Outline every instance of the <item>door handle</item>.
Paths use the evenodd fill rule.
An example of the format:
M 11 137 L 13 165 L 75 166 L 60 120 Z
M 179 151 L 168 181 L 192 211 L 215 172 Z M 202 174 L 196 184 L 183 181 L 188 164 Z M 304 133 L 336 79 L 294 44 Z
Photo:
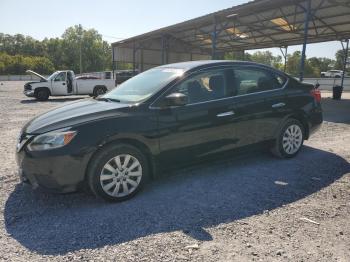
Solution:
M 217 114 L 217 117 L 223 117 L 230 116 L 234 115 L 234 112 L 232 111 L 227 111 L 229 112 L 225 112 Z
M 272 108 L 280 108 L 285 106 L 286 104 L 282 102 L 280 103 L 274 104 L 273 103 Z
M 62 83 L 62 85 L 67 85 L 64 83 Z

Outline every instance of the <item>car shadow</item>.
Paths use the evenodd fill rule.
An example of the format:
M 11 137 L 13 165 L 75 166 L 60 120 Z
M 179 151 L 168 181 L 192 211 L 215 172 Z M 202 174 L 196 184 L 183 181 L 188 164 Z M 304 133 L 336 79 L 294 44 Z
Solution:
M 45 101 L 41 101 L 34 99 L 24 99 L 19 102 L 23 104 L 41 103 L 48 103 L 52 102 L 53 103 L 62 102 L 66 102 L 78 100 L 83 99 L 89 98 L 88 96 L 86 97 L 73 97 L 55 98 L 49 98 L 49 99 Z
M 305 146 L 303 150 L 296 158 L 288 160 L 278 160 L 265 153 L 251 153 L 243 157 L 227 158 L 217 161 L 199 164 L 193 166 L 172 171 L 170 176 L 152 182 L 134 198 L 121 203 L 107 203 L 83 193 L 57 195 L 31 190 L 28 186 L 18 185 L 9 197 L 5 205 L 4 217 L 7 233 L 31 251 L 49 255 L 65 254 L 79 249 L 91 249 L 118 244 L 159 233 L 179 230 L 195 239 L 209 242 L 213 238 L 204 228 L 237 220 L 262 213 L 266 210 L 271 210 L 296 201 L 322 189 L 350 171 L 349 163 L 336 154 Z

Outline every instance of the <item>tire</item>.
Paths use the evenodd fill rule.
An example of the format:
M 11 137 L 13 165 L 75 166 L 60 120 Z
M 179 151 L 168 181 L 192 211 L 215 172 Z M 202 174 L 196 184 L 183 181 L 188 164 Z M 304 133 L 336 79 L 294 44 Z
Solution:
M 276 156 L 280 158 L 290 158 L 294 157 L 298 154 L 302 147 L 304 140 L 305 134 L 305 130 L 303 125 L 298 120 L 294 119 L 288 119 L 284 124 L 279 133 L 278 137 L 277 137 L 273 147 L 271 148 L 271 152 Z
M 94 194 L 98 197 L 108 201 L 115 201 L 115 202 L 127 200 L 136 195 L 148 180 L 149 170 L 147 159 L 138 149 L 130 145 L 124 144 L 114 144 L 103 149 L 95 156 L 93 158 L 88 168 L 87 179 L 89 187 Z
M 341 78 L 341 76 L 339 75 L 335 75 L 335 78 Z
M 106 89 L 104 86 L 98 86 L 94 88 L 93 95 L 94 97 L 98 97 L 97 96 L 105 94 L 107 90 Z
M 50 94 L 48 90 L 46 89 L 40 89 L 37 93 L 36 91 L 35 98 L 40 101 L 44 101 L 48 100 Z

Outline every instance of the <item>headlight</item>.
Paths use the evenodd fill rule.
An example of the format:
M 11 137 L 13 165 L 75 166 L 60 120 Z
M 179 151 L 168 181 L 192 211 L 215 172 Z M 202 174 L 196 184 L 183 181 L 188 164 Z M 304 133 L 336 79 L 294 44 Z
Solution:
M 66 131 L 67 129 L 63 130 L 59 130 L 46 133 L 35 137 L 32 142 L 29 143 L 27 147 L 30 151 L 36 151 L 53 149 L 62 147 L 68 144 L 72 141 L 75 136 L 77 132 L 75 131 Z

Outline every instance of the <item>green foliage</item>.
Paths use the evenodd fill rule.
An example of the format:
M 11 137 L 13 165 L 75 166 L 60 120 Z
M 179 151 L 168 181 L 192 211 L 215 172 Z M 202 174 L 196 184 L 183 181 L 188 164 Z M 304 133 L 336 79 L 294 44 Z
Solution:
M 80 25 L 76 25 L 67 29 L 62 36 L 63 56 L 65 66 L 69 64 L 74 71 L 79 72 L 80 70 L 80 50 L 81 48 L 82 62 L 82 72 L 100 71 L 111 67 L 111 49 L 107 42 L 103 41 L 101 35 L 97 31 L 93 29 L 85 30 Z
M 42 41 L 35 40 L 31 37 L 19 34 L 11 35 L 0 33 L 0 74 L 22 74 L 26 69 L 31 69 L 43 74 L 51 73 L 56 70 L 70 69 L 80 73 L 80 53 L 82 58 L 82 72 L 87 72 L 108 70 L 112 68 L 111 47 L 106 41 L 103 41 L 102 36 L 94 29 L 85 29 L 80 25 L 76 25 L 65 30 L 61 38 L 46 38 Z
M 344 56 L 344 51 L 342 50 L 338 50 L 336 53 L 336 59 L 334 67 L 334 69 L 343 70 Z M 347 68 L 346 71 L 349 72 L 350 72 L 350 68 Z M 350 53 L 349 51 L 349 55 L 350 57 Z M 349 57 L 348 60 L 349 62 Z
M 328 58 L 322 58 L 313 57 L 305 60 L 305 68 L 304 77 L 319 77 L 321 72 L 326 71 L 332 69 L 342 69 L 343 59 L 343 54 L 342 50 L 339 50 L 336 55 L 336 61 Z M 271 66 L 280 70 L 284 70 L 284 61 L 281 56 L 275 56 L 269 51 L 257 51 L 252 54 L 239 52 L 227 53 L 223 58 L 230 60 L 238 60 L 251 61 Z M 287 56 L 287 61 L 286 72 L 293 76 L 298 77 L 300 73 L 301 51 L 297 51 Z
M 264 64 L 275 67 L 279 69 L 282 61 L 282 57 L 280 56 L 275 56 L 269 51 L 257 51 L 251 55 L 251 60 L 256 62 Z
M 39 72 L 43 74 L 50 74 L 54 70 L 54 66 L 52 62 L 48 58 L 44 57 L 33 56 L 11 55 L 4 53 L 0 53 L 0 74 L 24 74 L 26 70 L 30 69 Z
M 305 62 L 304 76 L 307 77 L 320 77 L 320 73 L 323 71 L 331 70 L 334 65 L 334 60 L 326 58 L 321 58 L 311 57 L 313 58 L 306 59 Z M 288 55 L 287 60 L 287 73 L 288 73 L 296 77 L 298 77 L 300 73 L 301 53 L 300 51 L 296 51 L 292 54 Z

